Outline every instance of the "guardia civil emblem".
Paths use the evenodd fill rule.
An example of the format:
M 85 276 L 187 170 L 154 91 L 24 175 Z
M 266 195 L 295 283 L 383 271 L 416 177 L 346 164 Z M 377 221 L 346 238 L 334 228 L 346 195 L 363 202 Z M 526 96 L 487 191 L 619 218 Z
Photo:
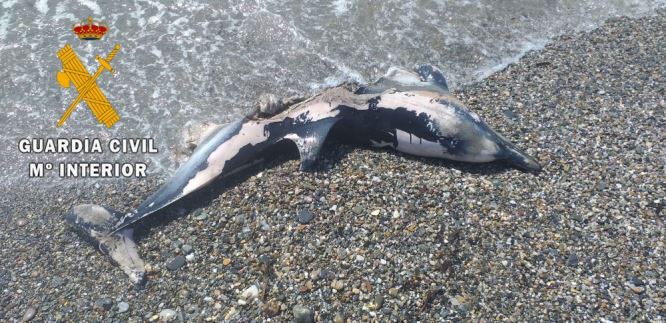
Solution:
M 82 100 L 84 101 L 97 120 L 108 128 L 112 127 L 120 118 L 118 114 L 97 84 L 96 81 L 105 70 L 112 74 L 116 73 L 110 64 L 120 49 L 120 45 L 116 44 L 109 54 L 104 58 L 98 55 L 96 59 L 99 64 L 94 74 L 90 74 L 80 60 L 69 43 L 67 44 L 57 52 L 57 56 L 62 63 L 62 69 L 56 75 L 57 82 L 64 88 L 68 88 L 73 84 L 78 93 L 78 95 L 65 111 L 57 122 L 57 127 L 62 127 L 72 113 Z M 77 35 L 80 40 L 99 40 L 108 32 L 108 27 L 99 22 L 96 22 L 89 16 L 87 23 L 78 24 L 73 26 L 73 32 Z

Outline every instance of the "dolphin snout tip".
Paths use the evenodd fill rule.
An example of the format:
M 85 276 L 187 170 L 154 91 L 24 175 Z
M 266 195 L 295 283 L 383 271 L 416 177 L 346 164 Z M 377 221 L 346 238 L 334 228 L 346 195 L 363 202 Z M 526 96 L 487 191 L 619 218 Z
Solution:
M 542 166 L 537 160 L 521 150 L 512 145 L 506 148 L 505 146 L 502 158 L 510 164 L 522 170 L 529 172 L 537 173 L 542 170 Z

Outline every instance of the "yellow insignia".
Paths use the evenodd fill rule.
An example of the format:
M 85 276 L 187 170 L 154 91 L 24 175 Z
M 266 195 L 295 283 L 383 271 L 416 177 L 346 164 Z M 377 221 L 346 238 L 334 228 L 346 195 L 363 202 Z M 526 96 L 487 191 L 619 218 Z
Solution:
M 63 69 L 57 73 L 57 81 L 62 87 L 67 88 L 73 83 L 79 94 L 57 122 L 58 127 L 62 126 L 74 110 L 81 100 L 85 101 L 99 122 L 104 124 L 109 128 L 121 119 L 112 106 L 108 101 L 98 86 L 96 81 L 103 71 L 107 70 L 114 75 L 114 71 L 110 64 L 111 61 L 120 49 L 120 45 L 117 43 L 111 52 L 105 59 L 98 55 L 96 58 L 100 65 L 92 77 L 88 72 L 68 43 L 64 47 L 57 52 L 57 56 L 61 60 Z

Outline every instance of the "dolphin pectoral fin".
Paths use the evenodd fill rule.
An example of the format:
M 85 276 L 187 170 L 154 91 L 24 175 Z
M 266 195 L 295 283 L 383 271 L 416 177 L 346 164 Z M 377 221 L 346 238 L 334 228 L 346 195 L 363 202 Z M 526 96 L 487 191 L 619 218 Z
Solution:
M 297 131 L 285 135 L 284 138 L 293 141 L 296 145 L 299 151 L 301 163 L 300 164 L 299 170 L 304 171 L 310 170 L 317 160 L 319 151 L 320 151 L 331 128 L 340 118 L 328 118 L 312 123 L 302 124 Z
M 133 239 L 133 230 L 128 228 L 115 233 L 110 233 L 113 226 L 122 216 L 119 212 L 102 206 L 90 204 L 84 204 L 73 207 L 65 216 L 66 222 L 79 234 L 98 248 L 104 254 L 109 256 L 111 260 L 121 268 L 128 276 L 131 282 L 138 286 L 144 282 L 145 276 L 144 261 L 139 257 L 137 247 Z

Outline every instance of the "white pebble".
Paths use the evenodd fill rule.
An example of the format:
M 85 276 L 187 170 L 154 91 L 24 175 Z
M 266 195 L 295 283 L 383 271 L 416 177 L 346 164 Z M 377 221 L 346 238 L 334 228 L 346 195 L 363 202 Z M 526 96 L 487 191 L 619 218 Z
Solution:
M 118 309 L 118 313 L 123 313 L 129 310 L 129 304 L 125 302 L 119 302 L 117 305 Z
M 253 285 L 243 291 L 241 295 L 241 299 L 247 301 L 255 299 L 258 297 L 259 293 L 258 287 L 255 285 Z
M 174 320 L 176 317 L 176 311 L 175 311 L 171 309 L 164 309 L 160 311 L 159 315 L 159 319 L 164 322 L 168 322 Z

